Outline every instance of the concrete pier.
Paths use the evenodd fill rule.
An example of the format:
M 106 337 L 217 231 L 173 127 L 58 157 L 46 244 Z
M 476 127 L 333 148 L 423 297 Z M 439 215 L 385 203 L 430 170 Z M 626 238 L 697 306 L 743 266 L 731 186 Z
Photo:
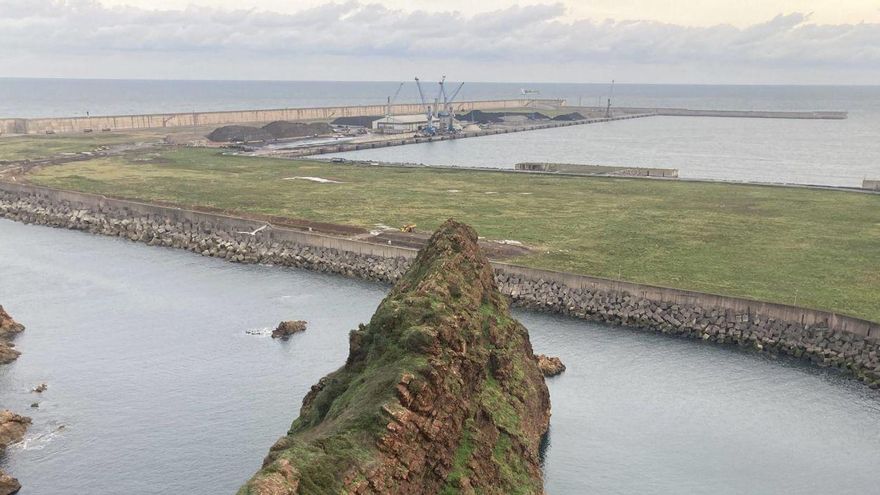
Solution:
M 395 146 L 443 141 L 526 131 L 591 124 L 648 117 L 654 116 L 654 113 L 624 115 L 608 118 L 596 118 L 572 121 L 559 121 L 543 122 L 529 125 L 515 126 L 488 129 L 477 131 L 461 132 L 453 134 L 442 134 L 434 136 L 413 136 L 401 138 L 353 143 L 346 143 L 327 145 L 318 145 L 311 147 L 304 147 L 293 150 L 273 152 L 273 156 L 281 156 L 292 158 L 370 149 L 376 149 Z

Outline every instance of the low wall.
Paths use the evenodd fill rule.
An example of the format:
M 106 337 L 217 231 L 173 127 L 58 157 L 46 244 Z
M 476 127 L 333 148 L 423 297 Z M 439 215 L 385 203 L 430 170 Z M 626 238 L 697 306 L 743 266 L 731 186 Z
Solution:
M 875 388 L 880 388 L 880 324 L 835 313 L 724 296 L 605 279 L 494 262 L 497 284 L 515 306 L 715 342 L 747 346 L 766 352 L 787 354 L 804 358 L 822 366 L 832 366 L 851 373 Z M 237 262 L 290 266 L 390 283 L 401 277 L 416 253 L 414 249 L 365 242 L 276 227 L 267 228 L 254 235 L 247 234 L 267 224 L 260 221 L 109 198 L 93 195 L 0 181 L 0 216 L 21 222 L 60 227 L 125 238 L 154 245 L 186 249 L 207 256 L 218 257 Z
M 844 111 L 773 111 L 751 110 L 710 110 L 675 108 L 631 107 L 612 107 L 612 113 L 653 113 L 660 116 L 679 116 L 712 117 L 755 118 L 825 120 L 843 120 L 848 118 L 848 112 Z M 593 112 L 605 112 L 605 107 L 581 107 Z
M 515 170 L 524 171 L 555 173 L 560 173 L 572 175 L 602 175 L 644 177 L 678 178 L 678 169 L 664 168 L 632 167 L 593 165 L 561 163 L 548 163 L 526 162 L 515 164 Z
M 865 179 L 862 184 L 862 188 L 865 189 L 876 191 L 880 191 L 880 180 L 871 180 Z
M 104 129 L 119 130 L 184 127 L 269 122 L 281 120 L 291 121 L 310 120 L 331 120 L 339 117 L 384 115 L 387 109 L 386 105 L 361 105 L 355 106 L 275 109 L 232 111 L 103 116 L 22 119 L 0 119 L 0 134 L 42 134 L 48 132 L 59 133 L 82 132 L 88 129 L 98 132 Z M 563 104 L 563 100 L 542 100 L 513 99 L 507 100 L 463 101 L 455 104 L 456 112 L 464 113 L 476 109 L 516 108 L 538 104 L 556 106 Z M 415 114 L 424 112 L 422 104 L 410 103 L 392 105 L 392 111 L 396 114 Z

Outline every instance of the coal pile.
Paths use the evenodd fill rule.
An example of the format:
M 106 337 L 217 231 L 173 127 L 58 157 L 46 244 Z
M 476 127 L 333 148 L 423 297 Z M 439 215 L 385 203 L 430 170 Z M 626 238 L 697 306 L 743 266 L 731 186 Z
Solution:
M 341 117 L 337 118 L 330 123 L 333 125 L 359 127 L 371 127 L 373 122 L 382 118 L 382 116 L 350 116 L 346 117 Z
M 260 128 L 240 125 L 230 125 L 218 128 L 213 131 L 207 136 L 210 141 L 215 142 L 244 142 L 265 141 L 275 139 L 270 133 Z
M 261 142 L 317 135 L 330 134 L 331 126 L 323 122 L 311 123 L 280 121 L 276 121 L 260 128 L 251 126 L 235 125 L 224 126 L 214 130 L 206 137 L 213 142 Z
M 304 137 L 316 135 L 328 134 L 332 131 L 330 125 L 322 122 L 312 123 L 277 121 L 264 126 L 262 129 L 268 132 L 277 139 L 281 139 L 299 137 Z
M 526 112 L 486 112 L 479 110 L 473 110 L 465 114 L 459 115 L 456 118 L 460 121 L 482 124 L 501 123 L 505 121 L 505 117 L 524 117 L 528 120 L 548 120 L 549 117 L 538 112 L 524 113 Z
M 558 121 L 573 121 L 584 120 L 587 118 L 578 112 L 571 112 L 573 113 L 564 114 L 556 116 L 551 120 Z

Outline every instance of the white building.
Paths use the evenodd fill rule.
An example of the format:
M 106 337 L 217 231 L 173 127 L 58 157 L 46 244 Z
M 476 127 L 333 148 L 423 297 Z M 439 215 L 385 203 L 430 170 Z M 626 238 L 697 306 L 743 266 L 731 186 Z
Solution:
M 400 115 L 384 117 L 372 123 L 372 128 L 378 132 L 389 134 L 415 132 L 426 126 L 428 122 L 426 114 L 418 114 L 416 115 Z

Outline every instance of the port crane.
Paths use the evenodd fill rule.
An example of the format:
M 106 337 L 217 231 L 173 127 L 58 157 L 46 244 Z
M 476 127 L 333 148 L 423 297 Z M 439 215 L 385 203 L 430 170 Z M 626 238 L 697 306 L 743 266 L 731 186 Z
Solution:
M 447 96 L 445 89 L 445 84 L 446 76 L 444 75 L 439 83 L 440 87 L 440 94 L 443 99 L 443 109 L 437 114 L 440 121 L 441 129 L 446 132 L 454 132 L 454 118 L 455 114 L 453 104 L 454 101 L 464 84 L 464 82 L 460 83 L 458 87 L 453 92 L 451 96 Z
M 428 104 L 426 100 L 418 77 L 415 77 L 415 81 L 417 86 L 421 101 L 426 113 L 427 120 L 427 124 L 423 132 L 427 135 L 432 135 L 436 134 L 436 130 L 434 126 L 434 117 L 433 110 L 432 106 Z

